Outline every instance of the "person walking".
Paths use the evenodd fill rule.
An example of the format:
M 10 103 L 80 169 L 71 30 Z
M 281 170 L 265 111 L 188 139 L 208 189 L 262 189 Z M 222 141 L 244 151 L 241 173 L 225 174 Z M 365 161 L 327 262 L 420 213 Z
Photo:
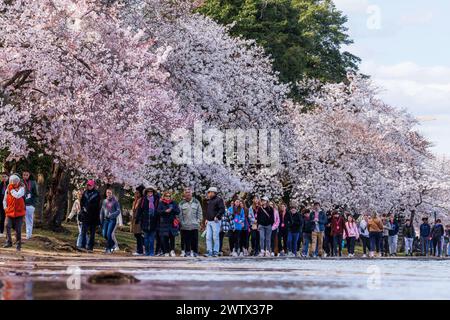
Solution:
M 220 256 L 224 255 L 223 251 L 223 247 L 225 235 L 228 239 L 229 245 L 229 254 L 232 255 L 232 251 L 234 247 L 234 240 L 233 235 L 234 229 L 233 214 L 227 210 L 226 209 L 222 217 L 219 236 L 219 251 L 218 255 Z M 224 202 L 224 207 L 226 207 L 225 203 Z
M 383 232 L 383 224 L 381 220 L 377 215 L 375 211 L 368 220 L 368 227 L 370 243 L 370 252 L 369 256 L 373 259 L 375 252 L 381 257 L 380 250 L 381 241 Z
M 442 237 L 444 236 L 445 232 L 445 231 L 440 219 L 437 219 L 435 224 L 434 225 L 431 230 L 430 237 L 432 244 L 433 252 L 433 256 L 441 257 L 442 255 Z
M 427 256 L 429 255 L 430 243 L 430 239 L 431 227 L 429 223 L 428 222 L 428 217 L 423 217 L 422 219 L 422 223 L 420 226 L 420 235 L 421 251 L 421 255 L 423 256 Z
M 9 181 L 9 176 L 7 172 L 2 172 L 1 176 L 0 189 L 0 202 L 4 203 L 3 202 L 8 187 Z M 6 218 L 5 209 L 2 204 L 1 206 L 0 204 L 0 237 L 4 237 L 5 223 Z
M 87 183 L 87 187 L 82 196 L 81 201 L 81 211 L 79 215 L 79 218 L 81 222 L 81 231 L 82 235 L 81 248 L 79 249 L 87 249 L 88 252 L 92 252 L 95 244 L 95 235 L 97 227 L 100 225 L 100 220 L 101 200 L 99 191 L 96 188 L 95 181 L 90 179 Z M 86 237 L 89 232 L 89 239 Z
M 208 200 L 207 207 L 205 225 L 206 223 L 206 237 L 207 251 L 205 255 L 209 257 L 217 257 L 219 250 L 219 237 L 221 222 L 221 220 L 226 210 L 225 209 L 224 201 L 217 195 L 218 191 L 216 187 L 211 187 L 207 190 L 207 194 Z
M 347 243 L 348 257 L 352 258 L 355 254 L 355 246 L 356 242 L 359 238 L 359 228 L 352 215 L 348 215 L 347 220 L 345 224 L 344 239 L 345 239 Z
M 234 258 L 240 255 L 241 242 L 241 233 L 244 228 L 245 220 L 245 214 L 244 209 L 242 203 L 239 199 L 235 199 L 234 203 L 228 210 L 228 214 L 230 217 L 231 222 L 234 226 L 232 233 L 233 241 L 232 240 L 233 248 L 230 247 L 231 254 Z
M 404 237 L 405 249 L 405 255 L 408 256 L 412 256 L 413 254 L 413 243 L 415 236 L 415 231 L 410 219 L 406 219 L 404 227 L 403 225 L 402 233 Z
M 279 253 L 278 250 L 278 230 L 280 222 L 280 218 L 277 206 L 272 202 L 268 203 L 273 210 L 274 214 L 274 222 L 272 226 L 271 241 L 271 256 L 273 257 Z
M 260 250 L 260 244 L 258 227 L 257 218 L 257 213 L 260 206 L 260 200 L 258 196 L 254 196 L 251 207 L 249 209 L 249 213 L 248 213 L 250 225 L 250 233 L 252 250 L 251 254 L 252 256 L 256 256 L 259 254 Z
M 184 239 L 184 247 L 181 249 L 185 251 L 185 256 L 198 257 L 198 234 L 202 220 L 202 208 L 200 203 L 197 199 L 193 197 L 192 189 L 188 187 L 184 188 L 183 199 L 179 204 L 180 212 L 180 225 L 181 233 Z
M 26 209 L 24 197 L 25 193 L 25 187 L 23 183 L 21 183 L 19 176 L 15 175 L 11 175 L 9 179 L 9 183 L 4 195 L 3 202 L 3 207 L 5 211 L 6 219 L 6 242 L 3 248 L 8 248 L 13 246 L 13 243 L 11 233 L 11 228 L 15 229 L 16 241 L 16 250 L 20 252 L 22 243 L 21 237 L 21 233 L 23 221 L 24 217 L 26 213 Z
M 138 214 L 143 198 L 142 191 L 137 189 L 134 194 L 134 197 L 131 210 L 130 232 L 133 234 L 136 240 L 136 251 L 132 255 L 139 256 L 144 254 L 144 239 L 142 235 L 142 229 L 140 224 L 137 218 Z
M 288 217 L 286 205 L 284 203 L 280 205 L 279 214 L 280 221 L 279 225 L 278 234 L 278 252 L 279 252 L 278 256 L 283 256 L 288 253 L 287 242 L 288 235 L 287 218 Z
M 369 215 L 367 214 L 362 214 L 364 215 L 360 218 L 359 229 L 360 238 L 362 243 L 363 251 L 363 258 L 366 258 L 370 251 L 370 236 L 368 228 Z
M 381 219 L 383 226 L 382 238 L 381 243 L 381 247 L 382 255 L 386 257 L 390 255 L 389 246 L 389 231 L 391 230 L 391 226 L 388 219 L 386 214 L 383 214 Z
M 175 238 L 179 232 L 179 223 L 178 216 L 180 212 L 178 204 L 172 199 L 172 195 L 170 191 L 165 191 L 159 202 L 157 209 L 157 214 L 159 223 L 158 226 L 159 233 L 161 240 L 161 245 L 165 256 L 168 257 L 168 256 L 175 257 Z
M 154 187 L 147 187 L 143 192 L 143 197 L 136 197 L 139 201 L 139 206 L 137 210 L 135 224 L 139 225 L 134 228 L 134 232 L 142 231 L 143 233 L 142 241 L 143 249 L 143 253 L 147 256 L 155 256 L 155 241 L 160 220 L 158 215 L 157 210 L 159 206 L 160 200 L 159 196 Z M 135 236 L 138 242 L 138 245 L 141 240 L 137 237 L 135 232 Z M 142 254 L 138 250 L 140 250 L 138 246 L 137 251 L 137 255 Z
M 112 254 L 115 244 L 113 237 L 113 232 L 115 228 L 117 223 L 117 219 L 121 212 L 120 205 L 113 193 L 112 189 L 106 189 L 106 199 L 103 201 L 102 206 L 100 213 L 100 222 L 102 226 L 102 234 L 106 241 L 105 254 Z
M 34 214 L 35 210 L 36 200 L 38 196 L 37 189 L 37 185 L 35 181 L 31 179 L 31 175 L 29 170 L 24 170 L 22 173 L 23 182 L 25 187 L 25 193 L 24 198 L 25 196 L 26 214 L 25 218 L 26 226 L 26 240 L 31 239 L 33 230 L 34 218 Z
M 344 232 L 346 232 L 346 228 L 345 221 L 344 217 L 336 210 L 332 211 L 331 232 L 333 239 L 333 256 L 337 257 L 337 256 L 341 257 L 342 255 L 342 242 L 344 238 Z
M 302 229 L 303 244 L 302 257 L 308 257 L 310 249 L 310 245 L 312 238 L 313 222 L 311 219 L 310 210 L 306 208 L 303 208 L 301 212 L 302 212 L 303 218 L 303 231 Z
M 257 215 L 258 228 L 260 239 L 260 245 L 261 251 L 259 255 L 261 257 L 265 257 L 263 256 L 270 257 L 271 255 L 271 248 L 270 250 L 271 242 L 272 226 L 274 223 L 274 213 L 273 208 L 270 207 L 269 202 L 269 198 L 265 196 L 262 200 L 261 206 L 258 208 Z
M 82 240 L 81 223 L 79 217 L 79 215 L 81 211 L 81 199 L 83 194 L 84 193 L 80 190 L 76 192 L 76 199 L 75 199 L 70 212 L 66 220 L 67 222 L 71 220 L 75 217 L 77 222 L 78 230 L 78 234 L 76 244 L 77 248 L 81 248 L 82 244 Z
M 298 248 L 298 240 L 301 235 L 301 231 L 303 227 L 303 219 L 302 215 L 298 211 L 298 206 L 294 203 L 292 203 L 289 210 L 287 214 L 286 220 L 288 232 L 287 243 L 288 257 L 296 257 Z
M 311 220 L 313 224 L 312 237 L 312 246 L 310 254 L 316 257 L 316 251 L 320 257 L 323 257 L 323 240 L 324 236 L 325 226 L 327 222 L 327 218 L 325 212 L 321 208 L 319 202 L 315 202 L 312 209 L 311 214 Z
M 392 213 L 389 217 L 388 224 L 389 228 L 388 235 L 389 253 L 392 257 L 397 255 L 398 237 L 399 229 L 399 225 L 393 214 Z
M 323 243 L 324 251 L 324 255 L 327 256 L 332 256 L 333 254 L 333 239 L 331 234 L 332 232 L 331 224 L 332 216 L 331 210 L 326 213 L 327 215 L 327 222 L 325 226 L 324 235 L 324 245 Z

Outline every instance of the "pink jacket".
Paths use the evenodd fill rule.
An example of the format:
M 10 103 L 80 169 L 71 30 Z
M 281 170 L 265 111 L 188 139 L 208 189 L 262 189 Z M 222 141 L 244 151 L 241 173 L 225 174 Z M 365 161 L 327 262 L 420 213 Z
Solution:
M 346 228 L 346 232 L 344 232 L 344 239 L 348 237 L 355 237 L 357 240 L 359 237 L 359 233 L 358 226 L 356 222 L 351 222 L 353 223 L 346 222 L 345 224 Z
M 280 222 L 280 218 L 278 210 L 275 207 L 274 210 L 274 224 L 272 226 L 272 231 L 273 231 L 277 229 L 278 229 Z

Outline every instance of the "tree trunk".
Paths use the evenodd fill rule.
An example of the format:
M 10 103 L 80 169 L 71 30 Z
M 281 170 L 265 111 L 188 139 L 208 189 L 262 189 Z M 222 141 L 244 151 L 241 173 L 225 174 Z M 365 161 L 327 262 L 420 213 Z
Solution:
M 43 214 L 45 227 L 49 228 L 52 230 L 57 231 L 61 230 L 61 226 L 67 206 L 67 194 L 69 187 L 69 174 L 61 164 L 53 163 L 51 171 L 51 179 L 49 187 L 46 194 Z

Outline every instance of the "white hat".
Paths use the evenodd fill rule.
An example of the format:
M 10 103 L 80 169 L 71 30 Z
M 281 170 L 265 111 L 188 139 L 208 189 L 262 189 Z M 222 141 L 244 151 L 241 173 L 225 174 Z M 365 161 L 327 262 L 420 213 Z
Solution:
M 207 191 L 207 193 L 210 192 L 218 193 L 218 189 L 215 187 L 210 187 Z
M 266 201 L 270 201 L 268 197 L 266 196 L 264 196 L 264 198 L 263 196 L 261 200 Z

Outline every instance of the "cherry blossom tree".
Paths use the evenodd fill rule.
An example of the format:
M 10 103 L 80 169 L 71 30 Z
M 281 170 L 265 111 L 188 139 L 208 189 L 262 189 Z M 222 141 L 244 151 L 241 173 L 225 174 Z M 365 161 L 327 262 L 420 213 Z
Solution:
M 124 27 L 118 14 L 122 7 L 117 4 L 106 5 L 99 1 L 45 0 L 41 1 L 23 0 L 8 1 L 0 0 L 0 67 L 1 91 L 3 97 L 0 118 L 2 122 L 0 133 L 3 145 L 9 152 L 9 159 L 19 159 L 34 151 L 30 146 L 30 142 L 35 143 L 54 159 L 53 177 L 62 180 L 66 169 L 72 169 L 84 176 L 92 176 L 107 182 L 117 182 L 132 185 L 141 178 L 151 155 L 159 151 L 148 138 L 149 128 L 168 132 L 184 123 L 189 115 L 180 112 L 175 92 L 168 85 L 168 74 L 161 65 L 172 48 L 165 46 L 158 46 L 157 50 L 152 50 L 154 40 L 143 36 L 143 32 Z M 47 199 L 48 208 L 60 208 L 54 203 L 59 184 L 57 180 Z

